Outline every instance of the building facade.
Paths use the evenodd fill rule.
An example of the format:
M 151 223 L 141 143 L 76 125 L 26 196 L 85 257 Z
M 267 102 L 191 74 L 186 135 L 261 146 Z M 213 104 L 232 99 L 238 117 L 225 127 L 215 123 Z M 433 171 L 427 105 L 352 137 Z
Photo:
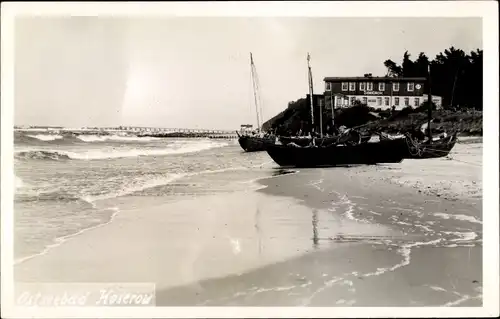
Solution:
M 424 92 L 424 86 L 426 82 L 426 78 L 414 77 L 369 77 L 327 77 L 324 79 L 325 85 L 325 91 L 324 95 L 326 108 L 331 110 L 332 104 L 335 108 L 352 106 L 358 103 L 362 103 L 374 108 L 387 109 L 394 107 L 398 110 L 402 109 L 408 106 L 415 108 L 419 106 L 427 100 L 427 96 Z M 432 98 L 437 107 L 441 107 L 441 98 L 437 96 L 433 96 Z

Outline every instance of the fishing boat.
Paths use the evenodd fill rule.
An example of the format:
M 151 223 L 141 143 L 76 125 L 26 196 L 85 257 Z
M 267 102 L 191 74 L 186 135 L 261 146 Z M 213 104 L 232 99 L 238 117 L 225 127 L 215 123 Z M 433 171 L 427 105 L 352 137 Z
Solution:
M 247 135 L 241 135 L 237 132 L 239 138 L 238 139 L 239 144 L 245 152 L 265 151 L 266 147 L 275 143 L 275 139 L 271 137 L 262 137 Z
M 371 136 L 365 135 L 354 129 L 342 130 L 339 135 L 332 137 L 323 137 L 322 130 L 322 118 L 320 115 L 320 138 L 311 137 L 311 143 L 303 142 L 301 146 L 294 142 L 302 140 L 295 138 L 286 139 L 282 137 L 282 141 L 289 142 L 285 145 L 271 145 L 267 146 L 266 150 L 269 155 L 278 165 L 286 167 L 318 167 L 339 166 L 363 164 L 367 165 L 381 163 L 400 163 L 404 158 L 408 149 L 402 148 L 400 140 L 387 140 L 374 143 L 367 143 Z M 309 65 L 309 74 L 310 94 L 312 97 L 312 77 Z M 311 113 L 313 110 L 313 100 L 311 100 Z M 308 64 L 310 60 L 310 55 L 308 54 Z M 320 104 L 320 114 L 322 112 Z M 314 118 L 312 113 L 311 117 Z
M 396 147 L 406 150 L 405 159 L 423 159 L 438 158 L 447 156 L 456 144 L 457 140 L 457 132 L 452 133 L 454 134 L 448 135 L 445 134 L 438 137 L 433 137 L 429 140 L 423 142 L 419 141 L 408 133 L 403 136 L 393 137 L 389 135 L 380 135 L 380 141 L 395 141 L 400 143 Z
M 400 140 L 387 140 L 374 143 L 365 143 L 354 145 L 350 145 L 336 144 L 328 146 L 319 146 L 295 147 L 288 145 L 271 145 L 266 148 L 267 154 L 279 165 L 285 167 L 296 167 L 304 168 L 355 165 L 366 165 L 382 163 L 400 163 L 405 157 L 407 149 L 400 147 Z
M 382 133 L 379 134 L 381 141 L 392 140 L 399 142 L 398 147 L 406 151 L 405 158 L 410 159 L 423 159 L 438 158 L 447 156 L 456 144 L 458 131 L 453 132 L 450 136 L 445 132 L 438 137 L 433 136 L 431 127 L 432 117 L 432 104 L 430 67 L 428 67 L 428 84 L 429 88 L 428 95 L 428 113 L 427 122 L 420 127 L 421 133 L 418 134 L 424 136 L 427 132 L 426 140 L 421 141 L 417 140 L 417 136 L 413 136 L 409 133 L 403 134 L 405 135 L 393 136 Z
M 305 147 L 309 145 L 313 142 L 313 138 L 311 137 L 287 137 L 282 136 L 278 138 L 280 139 L 279 140 L 283 145 L 294 144 L 303 147 Z M 325 146 L 337 143 L 340 137 L 336 136 L 332 136 L 334 137 L 330 137 L 316 138 L 315 137 L 314 142 L 319 144 Z
M 250 57 L 251 73 L 253 88 L 255 108 L 257 121 L 257 130 L 255 135 L 252 135 L 247 132 L 243 132 L 240 134 L 237 130 L 238 140 L 239 144 L 245 152 L 249 152 L 264 151 L 267 145 L 274 144 L 275 142 L 275 137 L 271 135 L 263 135 L 261 132 L 261 128 L 259 112 L 258 82 L 257 77 L 255 65 L 253 59 L 252 53 L 250 53 Z M 262 113 L 262 107 L 260 107 L 260 113 Z
M 314 145 L 321 146 L 329 146 L 338 144 L 347 145 L 354 145 L 363 143 L 367 143 L 370 139 L 372 135 L 364 135 L 356 131 L 351 131 L 346 133 L 335 136 L 328 136 L 320 138 L 314 138 Z M 298 146 L 305 147 L 313 144 L 313 137 L 279 137 L 279 141 L 284 145 L 294 144 Z
M 415 140 L 409 136 L 404 140 L 408 147 L 405 148 L 407 151 L 405 158 L 412 159 L 424 159 L 437 158 L 444 157 L 448 155 L 455 145 L 457 141 L 457 131 L 454 134 L 447 136 L 440 137 L 436 139 L 431 139 L 427 142 L 419 142 Z M 401 138 L 400 141 L 404 141 Z
M 290 144 L 305 147 L 313 144 L 319 146 L 328 146 L 337 144 L 352 145 L 368 142 L 371 138 L 371 134 L 363 134 L 356 130 L 351 129 L 334 136 L 323 136 L 322 113 L 321 104 L 320 106 L 319 119 L 320 123 L 319 128 L 319 137 L 315 136 L 281 136 L 277 139 L 284 145 Z M 314 128 L 314 100 L 313 77 L 310 62 L 310 54 L 307 55 L 308 69 L 309 95 L 310 104 L 311 120 L 312 127 Z M 332 101 L 332 122 L 334 117 L 334 106 Z M 316 135 L 313 130 L 312 134 Z
M 312 144 L 313 140 L 316 145 L 321 145 L 325 146 L 334 144 L 338 143 L 338 136 L 323 136 L 322 125 L 319 125 L 319 129 L 320 137 L 306 136 L 281 136 L 277 139 L 284 145 L 292 144 L 304 147 Z M 314 129 L 314 97 L 313 80 L 312 71 L 310 63 L 310 55 L 309 52 L 307 56 L 308 70 L 309 98 L 311 117 L 311 125 Z M 322 123 L 322 113 L 320 110 L 319 117 L 320 123 Z M 314 131 L 310 133 L 314 135 Z

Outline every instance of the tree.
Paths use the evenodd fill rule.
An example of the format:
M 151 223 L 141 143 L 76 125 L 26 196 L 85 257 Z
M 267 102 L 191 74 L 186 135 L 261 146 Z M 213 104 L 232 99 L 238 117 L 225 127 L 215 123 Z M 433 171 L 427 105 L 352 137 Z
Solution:
M 420 53 L 417 59 L 413 61 L 409 52 L 404 52 L 401 66 L 390 60 L 386 60 L 383 65 L 388 69 L 387 76 L 396 77 L 404 76 L 407 77 L 427 77 L 430 64 L 432 82 L 431 93 L 443 97 L 443 105 L 448 106 L 473 107 L 477 109 L 482 109 L 482 84 L 483 51 L 478 49 L 471 52 L 469 56 L 462 49 L 457 49 L 452 46 L 440 53 L 431 62 L 424 52 Z M 429 88 L 424 85 L 425 93 L 428 93 Z
M 389 59 L 384 62 L 384 65 L 387 69 L 387 76 L 392 77 L 397 77 L 402 76 L 403 72 L 402 73 L 402 68 L 399 66 L 393 61 Z
M 403 58 L 402 66 L 403 76 L 406 77 L 411 77 L 415 76 L 415 67 L 414 63 L 410 58 L 411 55 L 407 52 L 409 51 L 405 51 Z
M 428 57 L 426 56 L 424 52 L 421 52 L 418 57 L 414 64 L 414 68 L 415 72 L 414 76 L 417 77 L 428 77 L 428 67 L 430 62 Z

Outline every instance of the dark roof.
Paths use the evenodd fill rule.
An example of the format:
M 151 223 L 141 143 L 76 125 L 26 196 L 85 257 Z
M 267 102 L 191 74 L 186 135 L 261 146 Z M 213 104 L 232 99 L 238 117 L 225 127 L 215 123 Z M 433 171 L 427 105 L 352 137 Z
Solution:
M 324 80 L 325 82 L 346 81 L 370 81 L 368 80 L 377 81 L 424 81 L 427 79 L 424 77 L 325 77 Z

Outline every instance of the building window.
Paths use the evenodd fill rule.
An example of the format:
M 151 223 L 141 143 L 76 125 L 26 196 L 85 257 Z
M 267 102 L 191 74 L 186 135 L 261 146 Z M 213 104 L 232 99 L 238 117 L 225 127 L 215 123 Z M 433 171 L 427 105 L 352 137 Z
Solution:
M 367 82 L 367 89 L 365 90 L 370 91 L 374 90 L 373 89 L 373 83 L 371 82 Z
M 417 107 L 421 104 L 420 103 L 419 98 L 414 98 L 414 106 Z
M 385 106 L 389 106 L 390 104 L 390 98 L 388 97 L 386 97 L 384 98 L 385 102 Z
M 325 82 L 325 91 L 331 91 L 331 82 Z
M 356 83 L 354 82 L 350 82 L 349 85 L 349 91 L 355 91 L 356 89 Z
M 355 105 L 356 98 L 355 97 L 351 97 L 351 106 Z
M 395 100 L 394 105 L 399 106 L 399 97 L 395 97 Z
M 365 91 L 365 84 L 366 83 L 362 82 L 360 84 L 359 82 L 359 87 L 360 91 Z
M 393 91 L 399 91 L 399 83 L 393 83 Z
M 405 106 L 409 106 L 409 98 L 404 98 L 404 100 Z
M 342 104 L 342 98 L 339 96 L 337 96 L 336 99 L 336 106 L 341 106 Z
M 382 98 L 381 97 L 377 97 L 377 106 L 381 106 L 382 104 Z
M 381 91 L 385 91 L 385 83 L 381 82 L 383 83 L 378 83 L 378 90 Z
M 363 104 L 367 105 L 367 97 L 363 97 L 362 102 Z
M 342 91 L 348 91 L 348 83 L 346 82 L 342 82 Z
M 413 82 L 409 82 L 408 84 L 407 82 L 407 91 L 409 92 L 413 92 L 414 90 L 414 84 Z

